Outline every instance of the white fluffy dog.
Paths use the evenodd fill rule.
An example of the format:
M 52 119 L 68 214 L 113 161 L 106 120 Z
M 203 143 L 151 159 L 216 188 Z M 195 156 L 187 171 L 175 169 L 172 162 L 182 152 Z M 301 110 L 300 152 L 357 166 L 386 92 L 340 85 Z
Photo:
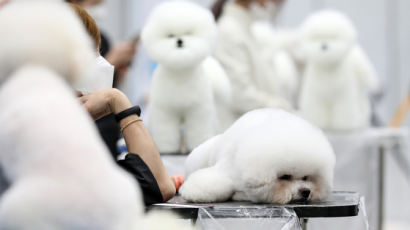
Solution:
M 50 7 L 57 7 L 56 11 L 44 9 L 40 9 L 46 4 L 50 6 L 50 2 L 44 1 L 35 1 L 32 5 L 33 10 L 25 5 L 21 6 L 17 4 L 28 4 L 32 1 L 14 1 L 5 5 L 0 11 L 2 18 L 6 18 L 15 19 L 15 24 L 7 20 L 0 20 L 1 33 L 0 60 L 0 81 L 4 80 L 14 70 L 24 63 L 30 62 L 35 64 L 46 65 L 65 76 L 68 82 L 72 84 L 80 84 L 87 80 L 92 76 L 95 52 L 90 52 L 92 44 L 90 40 L 85 33 L 80 21 L 70 11 L 68 17 L 60 17 L 59 13 L 63 10 L 67 13 L 67 9 L 61 9 L 60 4 L 55 4 Z M 32 22 L 33 17 L 31 17 L 32 11 L 48 15 L 48 17 L 36 17 L 37 24 Z M 69 27 L 63 31 L 64 26 Z M 16 52 L 16 50 L 25 50 L 20 52 Z M 47 46 L 47 50 L 43 49 Z
M 0 106 L 5 110 L 0 116 L 0 123 L 3 127 L 0 131 L 0 141 L 1 151 L 0 158 L 1 166 L 11 186 L 2 196 L 0 202 L 0 230 L 19 229 L 41 230 L 62 229 L 100 229 L 115 230 L 132 229 L 134 218 L 142 215 L 142 203 L 135 181 L 115 164 L 108 153 L 91 122 L 90 117 L 74 97 L 71 89 L 66 85 L 61 76 L 43 67 L 27 66 L 14 73 L 8 81 L 2 85 L 0 93 Z
M 212 15 L 208 10 L 188 1 L 169 1 L 158 5 L 151 14 L 142 32 L 142 38 L 143 44 L 151 58 L 159 63 L 153 77 L 150 96 L 149 127 L 152 135 L 161 153 L 179 152 L 181 137 L 180 131 L 183 126 L 188 149 L 191 150 L 210 137 L 215 133 L 215 113 L 212 81 L 213 67 L 218 68 L 213 61 L 205 61 L 212 51 L 216 37 L 216 26 Z
M 0 114 L 0 168 L 9 186 L 0 196 L 0 230 L 68 230 L 79 229 L 108 230 L 163 229 L 169 226 L 173 229 L 180 229 L 168 220 L 158 226 L 155 216 L 147 219 L 143 217 L 143 205 L 135 179 L 115 164 L 98 134 L 89 115 L 79 103 L 67 82 L 73 84 L 80 81 L 79 77 L 93 76 L 87 73 L 94 63 L 94 51 L 91 41 L 77 16 L 65 3 L 57 1 L 15 1 L 0 10 L 0 31 L 3 40 L 0 44 L 0 106 L 3 110 Z M 149 227 L 153 220 L 157 226 Z
M 324 199 L 332 189 L 333 171 L 335 164 L 335 157 L 331 146 L 321 131 L 295 115 L 279 110 L 269 108 L 251 111 L 240 118 L 223 134 L 216 136 L 199 146 L 188 156 L 185 166 L 187 179 L 180 189 L 180 193 L 185 200 L 196 202 L 212 202 L 225 201 L 229 199 L 268 203 L 276 203 L 283 204 L 295 201 L 312 201 Z
M 4 82 L 0 89 L 0 105 L 2 109 L 0 116 L 0 123 L 2 127 L 0 131 L 0 162 L 2 170 L 11 187 L 1 195 L 0 206 L 0 229 L 28 229 L 32 230 L 63 229 L 132 229 L 134 218 L 142 214 L 143 206 L 135 180 L 115 165 L 98 135 L 90 117 L 75 98 L 66 81 L 74 83 L 80 77 L 87 77 L 86 73 L 94 61 L 93 51 L 90 39 L 78 18 L 65 3 L 44 1 L 22 2 L 10 3 L 0 10 L 0 32 L 4 41 L 0 44 L 1 78 Z
M 356 32 L 351 21 L 344 15 L 336 11 L 330 10 L 325 10 L 314 14 L 307 19 L 301 28 L 302 45 L 306 60 L 306 64 L 299 104 L 302 115 L 307 119 L 322 128 L 329 130 L 350 130 L 362 128 L 369 126 L 371 111 L 369 99 L 369 93 L 373 90 L 377 88 L 377 79 L 373 67 L 357 43 Z

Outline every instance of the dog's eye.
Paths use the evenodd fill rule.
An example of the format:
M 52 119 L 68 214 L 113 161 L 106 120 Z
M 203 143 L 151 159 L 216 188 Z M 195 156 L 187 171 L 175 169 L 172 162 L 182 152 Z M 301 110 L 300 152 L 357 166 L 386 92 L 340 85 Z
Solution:
M 176 36 L 173 34 L 168 34 L 168 38 L 174 38 Z
M 278 178 L 281 180 L 291 180 L 292 178 L 292 176 L 288 174 L 285 174 L 281 176 Z
M 309 177 L 307 176 L 305 176 L 301 179 L 304 181 L 310 180 L 309 179 Z

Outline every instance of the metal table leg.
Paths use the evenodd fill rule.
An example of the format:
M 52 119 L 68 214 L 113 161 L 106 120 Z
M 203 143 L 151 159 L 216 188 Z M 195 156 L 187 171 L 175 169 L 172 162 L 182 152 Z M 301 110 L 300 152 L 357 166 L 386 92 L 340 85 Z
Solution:
M 384 215 L 384 180 L 385 162 L 384 164 L 385 158 L 385 151 L 384 146 L 379 146 L 378 157 L 379 170 L 378 177 L 378 230 L 382 230 L 383 229 Z
M 302 230 L 307 230 L 307 225 L 308 219 L 302 218 L 300 218 L 300 221 Z

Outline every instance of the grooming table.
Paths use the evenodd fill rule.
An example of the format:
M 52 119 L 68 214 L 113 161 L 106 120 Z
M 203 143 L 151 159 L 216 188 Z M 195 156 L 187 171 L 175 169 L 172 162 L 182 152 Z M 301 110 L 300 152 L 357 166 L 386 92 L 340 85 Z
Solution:
M 385 214 L 388 211 L 384 205 L 385 201 L 386 190 L 384 178 L 387 170 L 385 163 L 387 156 L 392 158 L 410 182 L 410 155 L 408 155 L 408 145 L 409 135 L 407 129 L 375 128 L 353 132 L 330 133 L 326 133 L 336 153 L 336 165 L 334 177 L 334 189 L 356 191 L 366 198 L 366 206 L 367 214 L 365 217 L 373 229 L 379 230 L 382 228 Z M 364 229 L 363 223 L 361 219 L 344 218 L 337 221 L 337 226 L 332 226 L 334 221 L 330 219 L 315 219 L 309 223 L 312 229 L 318 229 L 322 226 L 326 229 L 343 230 L 345 229 L 358 230 Z M 161 156 L 169 174 L 184 174 L 184 165 L 186 156 L 178 155 Z M 406 206 L 407 202 L 402 204 Z
M 212 203 L 188 203 L 179 196 L 175 197 L 166 203 L 154 204 L 147 209 L 152 210 L 169 210 L 178 214 L 184 219 L 191 219 L 195 223 L 198 217 L 198 210 L 204 210 L 209 216 L 209 218 L 219 219 L 224 218 L 274 218 L 280 216 L 275 216 L 275 210 L 293 210 L 301 221 L 302 229 L 306 229 L 306 223 L 309 218 L 346 217 L 357 216 L 359 212 L 360 197 L 358 193 L 354 192 L 349 192 L 335 191 L 329 196 L 327 200 L 320 202 L 314 202 L 306 204 L 289 204 L 285 205 L 267 204 L 256 204 L 248 202 L 234 202 Z M 253 215 L 244 217 L 243 213 L 253 213 Z M 256 210 L 264 210 L 261 212 L 253 212 Z

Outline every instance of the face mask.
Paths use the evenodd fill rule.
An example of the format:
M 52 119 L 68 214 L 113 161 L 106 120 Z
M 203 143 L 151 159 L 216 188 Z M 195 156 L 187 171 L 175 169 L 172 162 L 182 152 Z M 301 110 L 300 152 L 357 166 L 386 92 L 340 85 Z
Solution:
M 84 8 L 87 12 L 97 23 L 101 23 L 107 16 L 107 13 L 106 8 L 104 4 L 100 4 L 89 7 L 86 7 Z
M 275 3 L 271 2 L 267 2 L 264 7 L 255 2 L 252 2 L 250 5 L 250 12 L 252 16 L 255 20 L 268 20 L 275 16 L 278 9 L 278 8 Z
M 113 84 L 114 70 L 114 66 L 113 66 L 101 56 L 100 56 L 96 58 L 96 63 L 95 67 L 94 76 L 90 79 L 86 81 L 85 81 L 78 87 L 76 87 L 77 91 L 79 91 L 84 95 L 85 95 L 101 90 L 112 88 Z

